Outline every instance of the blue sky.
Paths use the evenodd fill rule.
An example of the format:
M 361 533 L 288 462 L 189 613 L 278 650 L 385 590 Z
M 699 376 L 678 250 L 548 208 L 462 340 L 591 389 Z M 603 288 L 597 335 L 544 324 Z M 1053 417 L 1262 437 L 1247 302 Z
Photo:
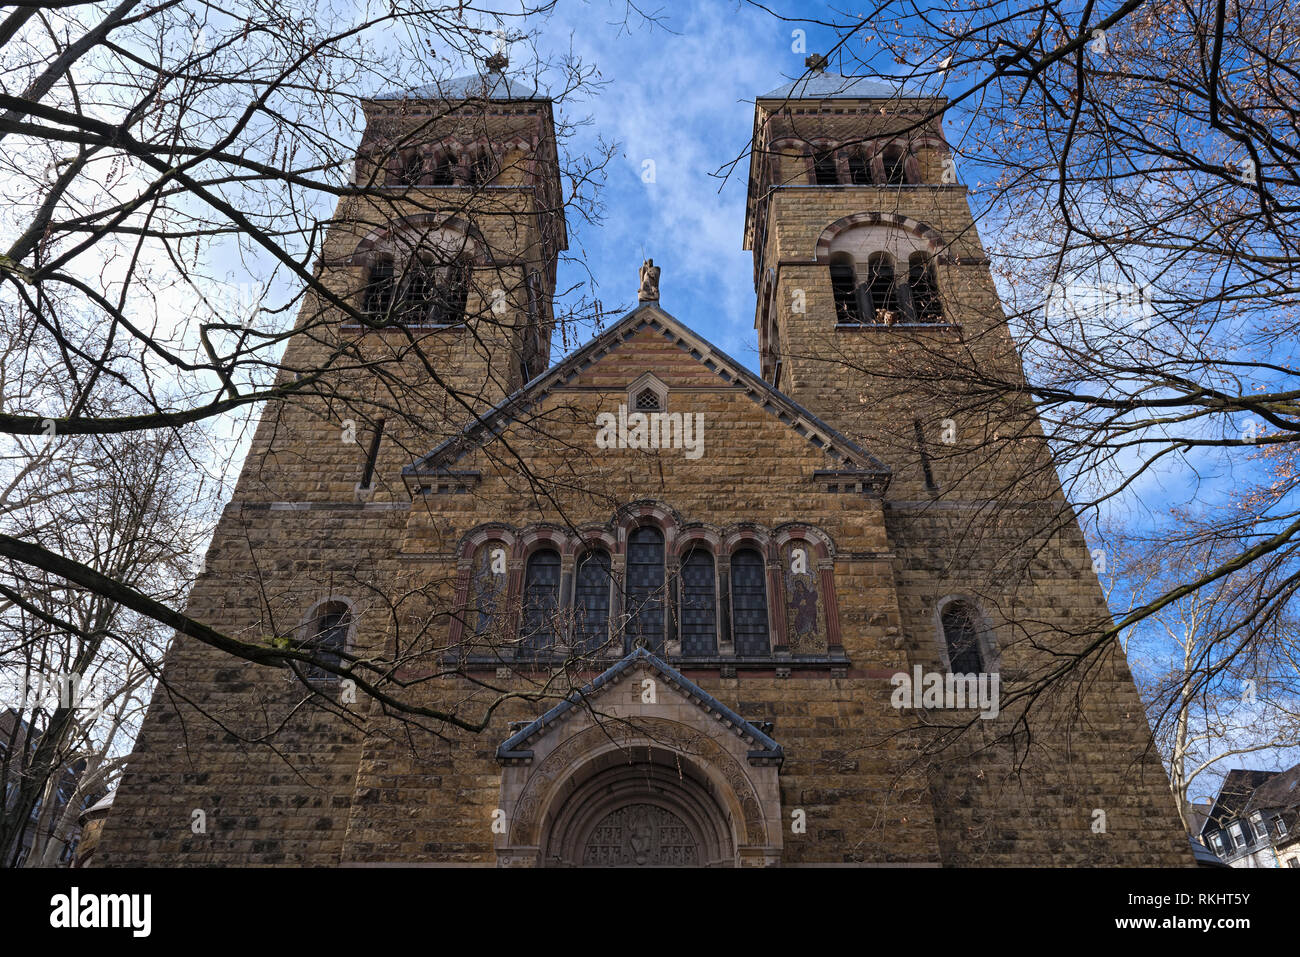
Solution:
M 713 0 L 689 4 L 675 2 L 659 8 L 660 26 L 636 25 L 630 30 L 611 22 L 621 14 L 621 0 L 593 0 L 585 4 L 562 4 L 543 31 L 543 41 L 572 50 L 597 66 L 607 85 L 591 100 L 560 107 L 574 117 L 589 113 L 595 122 L 583 131 L 578 144 L 592 143 L 598 134 L 621 145 L 610 168 L 604 194 L 606 217 L 603 227 L 579 229 L 569 253 L 583 254 L 598 287 L 593 291 L 607 309 L 636 306 L 637 268 L 647 256 L 661 267 L 661 306 L 739 360 L 757 369 L 751 254 L 742 249 L 747 163 L 740 164 L 726 183 L 712 175 L 744 151 L 752 131 L 754 98 L 804 73 L 804 52 L 793 51 L 792 26 L 746 4 Z M 805 41 L 809 52 L 827 48 L 831 41 L 812 30 Z M 584 278 L 577 266 L 562 269 L 559 287 Z M 818 10 L 818 4 L 782 6 L 782 12 Z M 653 161 L 654 183 L 642 182 L 646 161 Z

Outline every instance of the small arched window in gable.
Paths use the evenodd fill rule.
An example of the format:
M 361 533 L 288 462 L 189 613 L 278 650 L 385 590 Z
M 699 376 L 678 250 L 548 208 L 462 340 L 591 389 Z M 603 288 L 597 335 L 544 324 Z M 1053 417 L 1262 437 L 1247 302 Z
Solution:
M 661 402 L 660 397 L 654 389 L 647 387 L 638 392 L 635 398 L 635 411 L 647 412 L 648 411 L 661 411 Z
M 716 580 L 713 556 L 703 548 L 696 547 L 691 550 L 681 564 L 680 625 L 681 653 L 685 656 L 710 656 L 717 654 L 717 613 Z
M 559 592 L 561 563 L 559 552 L 548 547 L 532 553 L 526 565 L 523 624 L 521 647 L 536 652 L 548 651 L 555 644 L 556 624 L 559 607 Z
M 731 583 L 732 627 L 734 647 L 736 656 L 761 656 L 770 653 L 765 563 L 760 553 L 753 548 L 744 548 L 734 553 L 731 559 Z
M 932 259 L 924 253 L 918 252 L 912 254 L 909 260 L 908 285 L 916 322 L 928 323 L 943 322 L 944 316 L 935 278 Z
M 610 555 L 603 549 L 596 548 L 586 552 L 578 561 L 574 587 L 574 606 L 576 637 L 573 650 L 576 654 L 594 654 L 600 652 L 608 641 L 612 578 Z
M 322 663 L 337 667 L 341 664 L 342 656 L 346 650 L 348 633 L 351 625 L 350 607 L 343 601 L 329 601 L 321 604 L 314 611 L 303 630 L 304 636 L 299 643 L 299 648 L 309 652 Z M 339 675 L 314 665 L 302 665 L 302 671 L 307 678 L 319 681 L 337 680 Z
M 856 289 L 855 266 L 851 255 L 847 253 L 832 253 L 829 267 L 836 322 L 840 324 L 860 324 L 863 320 Z
M 821 602 L 816 553 L 809 542 L 797 539 L 786 544 L 782 550 L 783 573 L 787 622 L 787 632 L 791 654 L 809 654 L 826 653 L 828 647 L 824 609 Z
M 941 623 L 950 673 L 957 674 L 981 673 L 987 670 L 980 645 L 981 617 L 973 605 L 965 601 L 958 600 L 947 603 L 942 610 Z
M 666 628 L 665 573 L 664 534 L 656 527 L 647 525 L 636 528 L 628 538 L 626 569 L 626 588 L 628 619 L 625 641 L 625 652 L 630 652 L 640 645 L 655 654 L 663 654 Z
M 869 257 L 865 292 L 861 304 L 865 312 L 869 304 L 873 322 L 891 325 L 898 320 L 899 305 L 892 257 L 884 253 L 875 253 Z

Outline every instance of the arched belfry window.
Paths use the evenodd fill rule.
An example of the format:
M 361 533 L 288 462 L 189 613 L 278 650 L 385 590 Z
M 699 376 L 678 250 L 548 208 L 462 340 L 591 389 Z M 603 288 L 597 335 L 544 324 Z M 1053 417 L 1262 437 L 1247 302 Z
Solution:
M 435 162 L 431 178 L 431 184 L 435 186 L 456 186 L 458 166 L 455 157 L 446 153 Z
M 681 564 L 680 577 L 680 630 L 681 652 L 684 656 L 711 656 L 717 654 L 718 644 L 716 579 L 713 555 L 703 548 L 696 547 L 691 550 Z
M 760 656 L 770 653 L 765 562 L 761 554 L 753 548 L 743 548 L 733 554 L 731 560 L 731 577 L 732 630 L 736 656 Z
M 838 252 L 831 255 L 829 267 L 836 320 L 839 324 L 860 324 L 863 318 L 856 289 L 856 273 L 853 258 L 849 253 Z
M 424 157 L 417 151 L 413 150 L 407 155 L 401 169 L 400 180 L 403 185 L 416 186 L 420 185 L 424 176 Z
M 891 324 L 899 320 L 899 300 L 895 283 L 895 275 L 892 257 L 885 253 L 876 253 L 871 255 L 868 261 L 867 276 L 864 284 L 859 289 L 862 310 L 872 316 L 872 321 L 878 323 Z
M 611 603 L 611 561 L 608 551 L 598 548 L 587 551 L 578 561 L 574 583 L 574 599 L 573 603 L 576 635 L 572 650 L 576 654 L 591 654 L 599 652 L 607 643 L 609 635 L 609 618 Z
M 303 636 L 299 643 L 299 648 L 310 652 L 322 663 L 337 667 L 341 664 L 343 654 L 346 650 L 347 638 L 351 625 L 351 613 L 347 603 L 340 601 L 329 601 L 321 604 L 313 611 L 303 629 Z M 303 666 L 302 671 L 307 678 L 320 681 L 336 680 L 338 675 L 316 666 Z
M 905 185 L 908 181 L 906 166 L 907 151 L 900 147 L 890 147 L 885 150 L 883 156 L 884 183 L 891 185 Z
M 932 259 L 924 253 L 918 252 L 912 254 L 909 260 L 908 283 L 913 314 L 913 321 L 924 323 L 943 322 L 943 311 L 935 279 Z
M 656 654 L 663 654 L 666 627 L 665 574 L 665 550 L 663 533 L 654 526 L 644 525 L 633 530 L 628 540 L 626 570 L 626 590 L 628 618 L 625 636 L 625 653 L 641 645 Z
M 869 160 L 861 153 L 856 151 L 848 157 L 847 163 L 850 183 L 854 185 L 870 185 L 872 181 Z
M 395 286 L 394 260 L 392 256 L 380 254 L 374 257 L 371 262 L 366 282 L 363 307 L 365 312 L 373 319 L 380 319 L 387 314 L 392 304 Z
M 548 547 L 533 552 L 526 564 L 523 617 L 523 630 L 520 644 L 523 649 L 539 652 L 548 650 L 555 645 L 555 632 L 559 607 L 559 594 L 561 563 L 559 552 Z
M 941 614 L 941 624 L 950 673 L 957 674 L 980 673 L 991 670 L 991 662 L 986 661 L 981 645 L 982 617 L 972 604 L 963 600 L 955 600 L 944 605 Z
M 817 185 L 838 185 L 839 179 L 836 158 L 834 150 L 824 147 L 813 154 L 813 182 Z
M 469 254 L 439 249 L 432 252 L 413 254 L 399 262 L 390 252 L 377 252 L 372 255 L 363 298 L 363 309 L 371 321 L 381 322 L 389 320 L 409 325 L 451 326 L 464 321 L 472 268 Z

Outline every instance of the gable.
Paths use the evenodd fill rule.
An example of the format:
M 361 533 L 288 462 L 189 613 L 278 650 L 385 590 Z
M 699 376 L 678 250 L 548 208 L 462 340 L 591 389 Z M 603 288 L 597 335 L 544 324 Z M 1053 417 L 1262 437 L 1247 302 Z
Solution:
M 654 305 L 647 303 L 627 314 L 620 321 L 402 471 L 405 479 L 453 474 L 459 462 L 554 397 L 567 391 L 623 392 L 650 373 L 668 389 L 670 415 L 673 390 L 726 390 L 753 406 L 777 428 L 784 429 L 825 457 L 825 473 L 861 486 L 862 490 L 883 494 L 891 472 L 884 463 Z
M 570 718 L 585 714 L 607 715 L 612 718 L 626 718 L 626 700 L 651 703 L 666 713 L 685 706 L 715 734 L 737 737 L 748 747 L 748 762 L 754 765 L 779 765 L 783 759 L 783 749 L 764 731 L 735 713 L 645 648 L 637 648 L 593 680 L 504 741 L 498 748 L 497 759 L 503 763 L 526 761 L 532 758 L 534 747 Z M 647 679 L 653 684 L 653 692 L 648 692 Z

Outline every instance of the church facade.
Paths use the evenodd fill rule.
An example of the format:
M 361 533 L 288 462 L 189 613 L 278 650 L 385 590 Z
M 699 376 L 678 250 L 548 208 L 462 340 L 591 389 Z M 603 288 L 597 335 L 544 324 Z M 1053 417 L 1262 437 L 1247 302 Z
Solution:
M 189 602 L 189 615 L 245 643 L 316 650 L 328 667 L 250 665 L 183 636 L 175 641 L 97 850 L 99 864 L 365 866 L 1184 865 L 1192 860 L 1127 662 L 1112 644 L 1085 668 L 1043 684 L 1056 663 L 1087 648 L 1107 609 L 1084 539 L 1067 506 L 1032 412 L 971 402 L 971 383 L 938 374 L 897 381 L 957 351 L 1015 375 L 1020 363 L 939 124 L 921 121 L 935 106 L 868 82 L 821 72 L 757 98 L 744 244 L 753 251 L 759 374 L 719 350 L 672 315 L 672 277 L 643 263 L 637 307 L 551 367 L 557 257 L 567 245 L 551 101 L 509 80 L 498 61 L 482 76 L 369 103 L 353 194 L 342 200 L 317 268 L 329 292 L 306 300 L 279 376 L 312 378 L 310 394 L 268 405 Z M 374 324 L 341 320 L 331 297 L 356 305 Z

